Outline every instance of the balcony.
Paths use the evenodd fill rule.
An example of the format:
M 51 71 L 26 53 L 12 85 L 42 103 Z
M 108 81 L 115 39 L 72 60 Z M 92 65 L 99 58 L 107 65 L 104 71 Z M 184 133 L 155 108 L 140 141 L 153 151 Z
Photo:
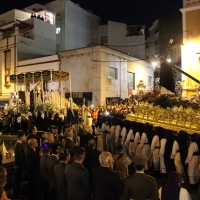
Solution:
M 197 5 L 200 5 L 200 0 L 185 0 L 183 1 L 183 5 L 184 9 L 185 7 L 189 7 Z

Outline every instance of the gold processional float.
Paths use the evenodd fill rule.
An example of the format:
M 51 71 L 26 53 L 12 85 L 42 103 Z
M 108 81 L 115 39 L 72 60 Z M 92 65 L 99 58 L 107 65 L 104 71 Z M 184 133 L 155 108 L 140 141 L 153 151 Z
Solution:
M 183 99 L 178 100 L 178 97 L 172 95 L 171 98 L 168 96 L 168 104 L 171 100 L 171 106 L 164 106 L 156 105 L 150 101 L 137 101 L 134 107 L 135 113 L 133 114 L 128 114 L 126 118 L 127 120 L 132 121 L 144 123 L 149 123 L 155 127 L 159 126 L 179 133 L 180 130 L 186 131 L 189 134 L 197 133 L 200 134 L 200 81 L 195 78 L 182 70 L 174 64 L 167 62 L 166 58 L 169 51 L 172 45 L 173 40 L 171 39 L 167 48 L 165 55 L 161 58 L 163 62 L 167 63 L 172 68 L 180 72 L 197 83 L 198 85 L 196 91 L 197 93 L 196 98 L 197 96 L 196 102 L 189 102 L 189 100 L 181 100 Z M 167 96 L 163 94 L 165 99 Z M 159 98 L 158 96 L 154 98 Z M 176 106 L 176 102 L 178 102 Z
M 71 84 L 70 75 L 68 72 L 58 71 L 50 71 L 47 70 L 39 72 L 29 72 L 21 74 L 15 75 L 17 74 L 10 75 L 10 83 L 15 85 L 15 92 L 11 92 L 11 96 L 9 104 L 5 108 L 4 113 L 10 114 L 11 112 L 15 114 L 19 113 L 27 116 L 27 114 L 33 107 L 32 111 L 36 112 L 40 111 L 42 113 L 47 112 L 53 114 L 58 113 L 62 117 L 66 116 L 66 109 L 73 108 L 73 110 L 77 110 L 78 106 L 74 103 L 71 94 Z M 65 93 L 62 86 L 62 81 L 69 81 L 70 88 L 69 89 L 70 96 L 69 100 L 65 98 Z M 22 102 L 19 96 L 20 92 L 19 87 L 23 86 L 24 98 L 24 102 Z M 59 89 L 54 89 L 54 82 L 59 82 Z M 47 90 L 47 83 L 51 83 L 51 91 Z M 33 93 L 31 98 L 31 92 Z

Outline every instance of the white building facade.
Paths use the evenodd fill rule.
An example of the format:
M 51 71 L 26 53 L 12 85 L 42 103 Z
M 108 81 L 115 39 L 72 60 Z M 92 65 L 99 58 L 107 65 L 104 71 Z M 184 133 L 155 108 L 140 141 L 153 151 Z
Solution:
M 94 33 L 94 42 L 100 44 L 104 45 L 122 52 L 140 59 L 145 59 L 145 38 L 144 31 L 145 27 L 142 25 L 133 26 L 129 26 L 124 23 L 114 22 L 109 20 L 107 25 L 102 25 L 98 26 L 98 27 Z
M 130 94 L 128 90 L 131 86 L 132 88 L 131 94 L 137 94 L 137 84 L 142 80 L 146 86 L 146 90 L 152 88 L 153 84 L 153 70 L 152 66 L 148 63 L 140 60 L 136 58 L 123 53 L 104 46 L 98 45 L 100 46 L 96 46 L 72 50 L 60 52 L 58 52 L 61 63 L 60 69 L 70 73 L 72 89 L 72 93 L 74 94 L 74 98 L 84 98 L 84 93 L 89 93 L 90 98 L 85 100 L 95 105 L 102 105 L 106 103 L 106 98 L 128 98 Z M 66 93 L 69 93 L 69 89 L 70 87 L 69 82 L 66 82 L 62 84 L 65 89 Z
M 0 95 L 2 99 L 9 99 L 9 97 L 11 90 L 9 76 L 12 74 L 16 74 L 17 70 L 17 63 L 20 61 L 44 56 L 51 55 L 56 53 L 56 37 L 55 33 L 56 29 L 55 25 L 52 24 L 35 17 L 31 17 L 31 13 L 14 9 L 4 14 L 0 15 L 0 20 L 1 24 L 0 29 L 0 81 Z

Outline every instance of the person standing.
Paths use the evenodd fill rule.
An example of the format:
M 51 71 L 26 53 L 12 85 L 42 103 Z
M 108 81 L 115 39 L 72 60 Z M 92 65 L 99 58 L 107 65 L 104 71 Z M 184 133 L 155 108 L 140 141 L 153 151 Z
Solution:
M 158 190 L 159 198 L 161 200 L 192 200 L 189 193 L 188 192 L 185 188 L 181 188 L 181 187 L 178 180 L 178 174 L 174 171 L 169 171 L 167 178 L 167 183 Z
M 48 173 L 49 175 L 50 192 L 50 198 L 51 200 L 55 200 L 57 196 L 57 188 L 56 179 L 54 173 L 54 167 L 58 164 L 60 163 L 59 158 L 59 154 L 58 150 L 60 147 L 60 143 L 53 143 L 48 147 L 51 148 L 51 154 L 47 160 L 47 165 L 46 163 Z
M 196 188 L 196 187 L 199 182 L 199 173 L 200 155 L 200 145 L 198 139 L 199 139 L 199 135 L 197 133 L 193 133 L 191 137 L 191 142 L 188 151 L 187 157 L 185 163 L 186 164 L 188 164 L 188 174 L 189 182 L 192 188 L 192 189 Z
M 187 167 L 185 163 L 186 158 L 187 154 L 187 134 L 186 132 L 181 130 L 178 134 L 176 141 L 175 139 L 174 141 L 171 156 L 170 158 L 175 160 L 174 161 L 174 162 L 177 174 L 178 174 L 179 182 L 184 183 L 186 182 L 187 176 L 186 178 L 187 172 Z
M 156 200 L 158 199 L 158 195 L 156 183 L 155 178 L 147 175 L 144 173 L 145 165 L 147 161 L 147 157 L 141 154 L 134 157 L 133 161 L 135 165 L 136 171 L 136 173 L 130 176 L 125 179 L 125 184 L 123 198 L 122 197 L 123 200 L 138 199 L 147 199 Z
M 18 139 L 16 143 L 15 142 L 14 151 L 14 159 L 15 157 L 14 167 L 16 171 L 16 179 L 15 181 L 16 185 L 17 197 L 21 196 L 20 195 L 20 185 L 23 173 L 24 173 L 25 167 L 25 153 L 23 145 L 23 141 L 25 141 L 25 133 L 22 131 L 18 131 L 17 136 Z
M 110 168 L 113 164 L 113 160 L 112 156 L 110 152 L 102 152 L 99 157 L 99 159 L 101 166 L 97 168 L 92 169 L 92 175 L 91 177 L 93 189 L 93 199 L 96 200 L 113 200 L 118 199 L 122 196 L 123 192 L 123 188 L 122 183 L 119 178 L 117 174 L 112 171 L 111 170 Z
M 57 200 L 67 200 L 68 198 L 67 185 L 67 181 L 65 175 L 65 168 L 69 162 L 70 160 L 70 155 L 67 149 L 63 149 L 61 148 L 59 149 L 59 153 L 60 163 L 56 165 L 55 164 L 54 170 L 54 174 L 56 179 L 57 187 Z
M 90 200 L 91 198 L 91 192 L 92 194 L 91 185 L 89 179 L 89 173 L 88 171 L 82 164 L 84 160 L 85 156 L 85 149 L 79 146 L 74 146 L 72 149 L 72 150 L 74 154 L 75 162 L 66 166 L 65 170 L 65 174 L 68 186 L 68 199 L 73 200 L 79 200 L 77 199 L 84 200 Z
M 28 200 L 36 200 L 38 196 L 38 189 L 39 171 L 39 156 L 36 152 L 36 149 L 38 146 L 37 140 L 34 138 L 32 138 L 28 140 L 28 144 L 29 148 L 26 153 L 25 156 L 26 175 L 27 176 L 28 184 Z
M 128 165 L 131 165 L 132 162 L 129 156 L 126 155 L 123 151 L 123 147 L 121 146 L 117 146 L 116 149 L 117 152 L 116 153 L 113 157 L 114 162 L 113 165 L 113 171 L 118 174 L 119 178 L 123 181 L 124 181 L 126 177 L 127 177 L 129 173 L 128 169 Z
M 42 142 L 44 143 L 40 146 L 40 149 L 42 149 L 42 156 L 40 158 L 40 165 L 42 180 L 42 192 L 44 199 L 45 200 L 49 200 L 50 198 L 50 194 L 49 196 L 50 192 L 49 179 L 49 174 L 47 168 L 47 161 L 50 156 L 51 149 L 49 147 L 50 143 L 46 142 Z
M 163 131 L 162 127 L 155 127 L 155 134 L 152 140 L 151 147 L 152 158 L 154 169 L 155 175 L 159 175 L 160 163 L 159 152 L 160 154 L 160 140 L 162 139 Z

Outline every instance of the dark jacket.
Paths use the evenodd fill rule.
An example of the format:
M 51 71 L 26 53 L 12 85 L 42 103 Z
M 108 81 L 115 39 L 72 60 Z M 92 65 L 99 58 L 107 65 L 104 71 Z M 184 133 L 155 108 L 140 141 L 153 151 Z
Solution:
M 144 173 L 136 173 L 130 176 L 125 179 L 125 185 L 124 189 L 123 200 L 138 199 L 146 199 L 157 200 L 158 198 L 158 193 L 155 178 L 152 177 L 147 175 Z
M 15 166 L 18 166 L 23 168 L 24 170 L 25 164 L 25 154 L 23 144 L 19 142 L 16 142 L 14 147 L 15 161 Z
M 83 164 L 86 169 L 88 169 L 89 172 L 91 172 L 91 169 L 99 167 L 100 165 L 99 159 L 100 151 L 95 150 L 97 149 L 89 148 L 89 146 L 86 150 L 85 158 Z
M 65 175 L 67 180 L 68 186 L 68 199 L 71 200 L 90 200 L 91 198 L 91 185 L 89 179 L 89 172 L 82 164 L 75 162 L 74 163 L 67 165 L 65 169 Z
M 57 190 L 57 186 L 55 177 L 54 172 L 54 167 L 58 164 L 60 163 L 59 159 L 57 159 L 59 158 L 53 155 L 51 155 L 47 160 L 47 168 L 49 176 L 49 181 L 50 189 L 53 190 Z
M 94 200 L 114 200 L 119 199 L 120 195 L 121 197 L 123 193 L 123 187 L 121 182 L 117 174 L 112 171 L 107 167 L 104 167 L 100 166 L 100 167 L 93 169 L 92 170 L 92 178 L 93 194 Z
M 56 179 L 57 187 L 57 200 L 67 200 L 68 198 L 67 185 L 67 181 L 65 175 L 65 168 L 67 164 L 68 163 L 62 162 L 59 163 L 59 164 L 54 167 L 54 174 Z
M 50 156 L 47 154 L 45 153 L 41 156 L 40 161 L 40 166 L 42 174 L 42 177 L 49 181 L 49 174 L 47 168 L 47 160 Z
M 33 148 L 29 148 L 26 153 L 25 156 L 25 161 L 26 175 L 28 180 L 33 179 L 38 181 L 39 175 L 39 156 Z

